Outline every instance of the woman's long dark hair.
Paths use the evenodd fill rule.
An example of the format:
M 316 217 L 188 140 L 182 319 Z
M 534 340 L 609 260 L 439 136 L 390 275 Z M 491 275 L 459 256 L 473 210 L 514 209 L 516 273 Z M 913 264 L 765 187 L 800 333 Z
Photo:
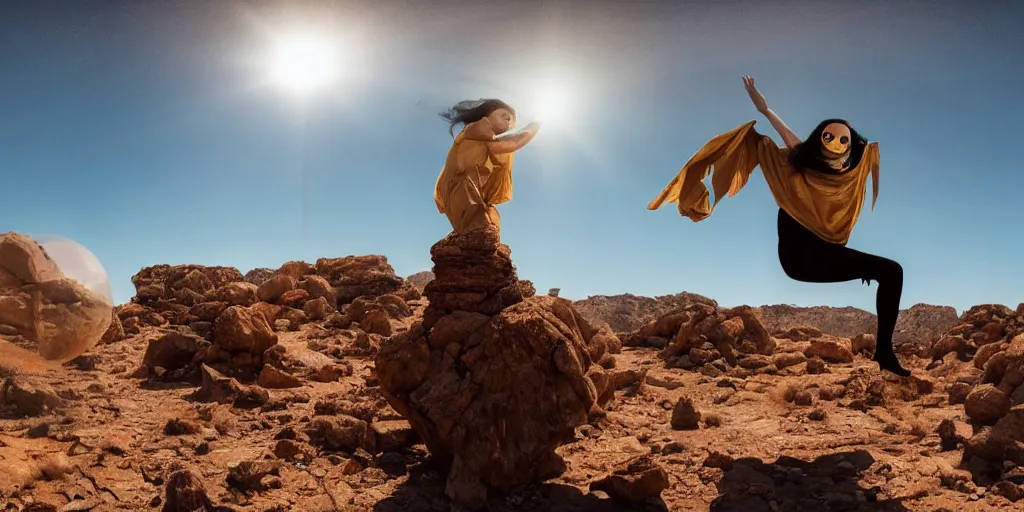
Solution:
M 515 111 L 506 103 L 498 99 L 480 99 L 478 100 L 471 100 L 461 101 L 448 110 L 439 114 L 440 116 L 448 121 L 450 125 L 449 133 L 453 135 L 454 127 L 459 124 L 467 125 L 485 118 L 496 110 L 503 108 L 508 110 L 515 116 Z
M 868 143 L 867 139 L 858 133 L 845 119 L 828 119 L 821 122 L 814 130 L 809 137 L 792 149 L 789 156 L 790 162 L 796 169 L 809 169 L 830 174 L 841 172 L 829 166 L 823 159 L 821 135 L 824 130 L 829 124 L 836 123 L 843 124 L 849 128 L 851 136 L 851 146 L 847 169 L 855 168 L 859 163 Z

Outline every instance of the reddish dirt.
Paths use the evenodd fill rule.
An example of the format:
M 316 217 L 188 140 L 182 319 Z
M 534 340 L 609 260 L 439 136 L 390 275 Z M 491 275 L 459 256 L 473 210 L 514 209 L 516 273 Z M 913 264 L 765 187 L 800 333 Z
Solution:
M 962 417 L 963 408 L 946 404 L 942 390 L 861 410 L 842 405 L 842 401 L 818 401 L 812 406 L 798 406 L 785 401 L 787 391 L 816 385 L 823 388 L 856 374 L 872 379 L 878 372 L 862 357 L 847 365 L 830 365 L 831 374 L 757 377 L 744 380 L 706 377 L 699 373 L 665 368 L 654 348 L 627 348 L 618 357 L 618 367 L 647 370 L 645 384 L 617 392 L 605 419 L 579 428 L 576 441 L 561 448 L 570 468 L 563 476 L 509 497 L 494 510 L 821 510 L 1011 510 L 1010 502 L 967 485 L 958 491 L 941 483 L 956 480 L 960 450 L 941 452 L 935 428 L 942 419 Z M 307 382 L 295 390 L 269 390 L 275 411 L 242 411 L 225 405 L 193 404 L 186 397 L 194 387 L 175 384 L 149 390 L 127 375 L 140 363 L 146 345 L 139 337 L 99 347 L 91 357 L 96 369 L 85 371 L 71 368 L 37 377 L 57 390 L 69 405 L 60 415 L 0 422 L 0 475 L 0 496 L 10 504 L 46 503 L 59 509 L 72 501 L 95 510 L 159 510 L 164 499 L 164 480 L 175 465 L 193 469 L 202 479 L 213 503 L 247 511 L 290 510 L 449 510 L 441 476 L 431 469 L 423 445 L 409 446 L 387 468 L 398 475 L 335 456 L 314 456 L 309 463 L 283 463 L 269 490 L 246 495 L 225 483 L 229 467 L 241 461 L 274 460 L 275 436 L 288 427 L 299 428 L 315 416 L 314 403 L 343 397 L 372 406 L 377 399 L 370 358 L 347 357 L 354 374 L 334 383 Z M 661 495 L 663 502 L 624 507 L 586 489 L 589 483 L 615 464 L 651 451 L 668 473 L 670 485 Z M 704 418 L 698 430 L 672 430 L 672 405 L 683 396 L 692 398 Z M 309 334 L 320 328 L 309 324 L 302 332 L 281 333 L 279 342 L 298 357 L 305 352 Z M 167 435 L 164 428 L 174 419 L 199 426 L 197 433 Z M 887 379 L 886 394 L 896 397 L 908 386 Z

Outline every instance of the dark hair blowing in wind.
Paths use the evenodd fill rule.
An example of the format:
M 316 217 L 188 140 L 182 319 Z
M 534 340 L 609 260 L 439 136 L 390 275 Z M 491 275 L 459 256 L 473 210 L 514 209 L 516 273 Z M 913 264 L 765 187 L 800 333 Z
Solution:
M 845 125 L 850 130 L 851 140 L 848 168 L 855 168 L 860 161 L 868 144 L 867 139 L 857 132 L 845 119 L 826 119 L 820 123 L 808 137 L 790 152 L 790 162 L 798 169 L 809 169 L 829 174 L 834 174 L 838 171 L 828 166 L 822 159 L 822 152 L 823 146 L 821 140 L 822 133 L 829 124 L 836 123 Z
M 485 118 L 496 110 L 503 108 L 508 110 L 515 116 L 515 110 L 506 103 L 498 99 L 480 99 L 478 100 L 471 100 L 461 101 L 448 110 L 439 114 L 443 118 L 449 122 L 450 126 L 449 133 L 454 136 L 453 132 L 456 125 L 467 125 Z

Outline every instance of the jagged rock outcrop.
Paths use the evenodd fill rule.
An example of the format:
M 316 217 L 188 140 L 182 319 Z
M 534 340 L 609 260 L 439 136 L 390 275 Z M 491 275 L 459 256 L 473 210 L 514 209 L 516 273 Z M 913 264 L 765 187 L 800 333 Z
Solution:
M 78 356 L 95 346 L 111 326 L 113 306 L 108 300 L 65 275 L 58 266 L 32 238 L 18 233 L 0 233 L 0 335 L 4 340 L 35 352 L 45 359 L 66 361 Z
M 393 408 L 405 417 L 448 473 L 446 492 L 455 502 L 472 509 L 481 509 L 489 494 L 507 492 L 531 482 L 556 476 L 564 470 L 564 464 L 554 449 L 572 439 L 575 429 L 600 413 L 613 394 L 612 379 L 599 362 L 610 368 L 615 364 L 610 352 L 618 349 L 618 339 L 606 328 L 599 330 L 583 319 L 568 300 L 551 297 L 531 297 L 522 289 L 509 256 L 509 248 L 499 242 L 497 232 L 480 230 L 460 235 L 451 234 L 431 248 L 436 278 L 425 287 L 430 304 L 422 322 L 384 343 L 375 361 L 381 388 Z

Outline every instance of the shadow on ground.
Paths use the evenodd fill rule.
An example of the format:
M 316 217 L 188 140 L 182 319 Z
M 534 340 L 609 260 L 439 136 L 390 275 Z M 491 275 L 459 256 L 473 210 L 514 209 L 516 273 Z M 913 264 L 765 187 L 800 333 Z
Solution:
M 576 487 L 562 484 L 546 483 L 528 487 L 506 498 L 493 500 L 488 505 L 487 512 L 550 512 L 662 512 L 670 510 L 659 498 L 640 505 L 621 504 L 594 494 L 585 494 Z M 444 478 L 428 466 L 422 465 L 411 469 L 408 480 L 396 488 L 391 495 L 375 504 L 373 512 L 447 512 L 455 510 L 444 494 Z
M 876 462 L 869 452 L 862 450 L 825 455 L 810 462 L 785 456 L 772 463 L 767 463 L 755 458 L 736 459 L 725 473 L 718 485 L 720 495 L 711 503 L 710 510 L 714 512 L 770 512 L 776 510 L 810 512 L 823 511 L 879 511 L 892 512 L 909 511 L 899 499 L 879 501 L 879 488 L 861 485 L 860 479 Z

